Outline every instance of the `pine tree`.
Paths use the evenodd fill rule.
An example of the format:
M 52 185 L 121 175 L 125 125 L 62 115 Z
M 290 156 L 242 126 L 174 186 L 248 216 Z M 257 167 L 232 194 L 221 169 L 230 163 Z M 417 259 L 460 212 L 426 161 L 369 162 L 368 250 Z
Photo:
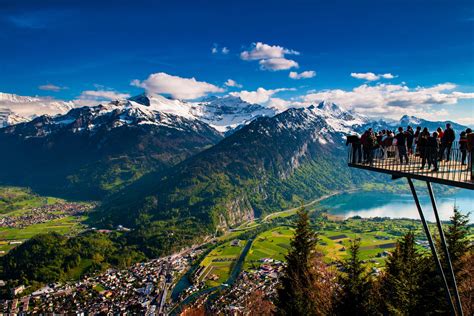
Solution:
M 318 241 L 317 234 L 310 228 L 308 213 L 303 209 L 298 210 L 298 218 L 296 226 L 295 234 L 290 244 L 290 249 L 286 257 L 287 264 L 280 279 L 281 284 L 278 290 L 278 297 L 276 303 L 278 315 L 325 315 L 329 312 L 327 294 L 331 287 L 327 286 L 323 287 L 319 286 L 327 275 L 321 265 L 322 261 L 315 248 Z
M 370 299 L 371 295 L 371 280 L 366 272 L 366 268 L 360 258 L 360 239 L 355 240 L 352 240 L 349 249 L 349 257 L 342 262 L 343 273 L 340 274 L 337 282 L 339 287 L 335 294 L 334 311 L 336 315 L 368 315 L 372 314 L 371 311 Z
M 381 308 L 383 314 L 405 315 L 434 314 L 446 312 L 447 307 L 445 297 L 442 286 L 441 280 L 434 264 L 433 258 L 429 255 L 421 253 L 416 248 L 414 232 L 409 232 L 398 241 L 395 249 L 391 256 L 387 259 L 386 266 L 386 272 L 382 279 L 381 284 L 382 297 Z
M 386 273 L 383 280 L 382 285 L 384 309 L 391 314 L 411 314 L 417 306 L 417 303 L 420 299 L 419 294 L 419 288 L 421 267 L 419 266 L 420 258 L 415 247 L 415 238 L 413 232 L 408 232 L 402 239 L 398 241 L 395 250 L 387 260 L 386 265 Z
M 455 274 L 462 305 L 465 314 L 469 316 L 474 309 L 473 297 L 474 299 L 474 291 L 473 287 L 474 281 L 474 269 L 472 268 L 474 255 L 471 250 L 470 242 L 468 238 L 469 234 L 469 214 L 463 215 L 456 206 L 454 208 L 454 212 L 453 216 L 445 234 L 448 250 L 452 263 Z
M 462 257 L 469 251 L 470 247 L 469 239 L 467 238 L 469 234 L 469 214 L 465 215 L 462 214 L 457 207 L 454 207 L 454 213 L 451 218 L 451 222 L 445 234 L 449 255 L 452 261 L 453 267 L 456 273 L 463 268 L 460 265 Z

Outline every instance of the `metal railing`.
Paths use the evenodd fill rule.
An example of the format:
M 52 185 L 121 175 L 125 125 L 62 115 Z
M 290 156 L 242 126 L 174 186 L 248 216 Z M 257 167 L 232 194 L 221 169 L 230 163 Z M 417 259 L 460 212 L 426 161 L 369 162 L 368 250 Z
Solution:
M 410 174 L 438 179 L 448 181 L 472 183 L 474 179 L 473 166 L 473 158 L 474 153 L 470 153 L 464 146 L 461 147 L 459 142 L 454 142 L 450 144 L 441 144 L 437 147 L 433 146 L 419 146 L 415 145 L 410 148 L 403 146 L 392 145 L 388 146 L 378 145 L 373 148 L 368 148 L 357 143 L 349 144 L 348 157 L 348 164 L 354 166 L 366 167 L 368 169 L 378 169 L 390 173 Z

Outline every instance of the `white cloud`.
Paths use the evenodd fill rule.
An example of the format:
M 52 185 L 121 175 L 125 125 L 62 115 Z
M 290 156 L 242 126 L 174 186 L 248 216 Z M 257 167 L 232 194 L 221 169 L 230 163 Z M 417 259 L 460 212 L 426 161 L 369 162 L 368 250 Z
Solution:
M 290 72 L 289 74 L 289 78 L 297 80 L 301 79 L 312 78 L 316 76 L 316 72 L 314 71 L 304 71 L 300 73 L 294 72 Z
M 277 71 L 278 70 L 285 70 L 293 68 L 298 68 L 299 66 L 296 61 L 285 58 L 285 55 L 299 55 L 300 53 L 294 50 L 288 49 L 280 46 L 274 45 L 263 44 L 262 42 L 252 43 L 252 46 L 250 50 L 241 52 L 240 56 L 242 60 L 250 61 L 255 60 L 259 60 L 260 68 L 263 70 Z
M 107 90 L 86 90 L 81 93 L 80 98 L 86 99 L 107 100 L 118 100 L 125 99 L 130 97 L 130 95 L 126 93 L 119 93 L 115 91 Z
M 47 85 L 42 85 L 38 86 L 38 89 L 42 90 L 49 91 L 57 92 L 61 90 L 68 89 L 65 87 L 63 87 L 52 84 L 45 84 Z
M 231 87 L 242 88 L 243 86 L 235 81 L 236 80 L 230 79 L 228 79 L 225 83 L 226 86 Z
M 299 55 L 299 52 L 279 46 L 275 45 L 272 46 L 261 42 L 257 42 L 252 44 L 251 50 L 247 51 L 243 51 L 240 56 L 244 60 L 257 60 L 275 58 L 282 58 L 286 55 Z
M 174 98 L 187 100 L 194 99 L 207 95 L 209 93 L 213 93 L 224 92 L 224 89 L 206 82 L 198 81 L 194 78 L 184 78 L 167 74 L 162 72 L 151 74 L 145 81 L 134 80 L 130 83 L 134 86 L 144 88 L 149 93 L 159 94 L 161 93 L 170 95 Z
M 466 117 L 462 117 L 454 119 L 455 122 L 465 125 L 473 127 L 474 125 L 474 116 L 470 116 Z
M 254 91 L 248 91 L 244 90 L 239 92 L 234 92 L 228 93 L 233 96 L 239 97 L 243 100 L 250 103 L 262 104 L 267 102 L 269 101 L 271 96 L 279 92 L 284 91 L 292 91 L 296 89 L 283 88 L 275 89 L 268 89 L 268 90 L 261 87 Z
M 211 53 L 213 54 L 217 54 L 222 53 L 220 54 L 227 55 L 230 51 L 230 49 L 226 47 L 222 47 L 221 49 L 217 43 L 214 43 L 212 48 L 211 49 Z
M 375 74 L 371 72 L 366 72 L 368 73 L 351 73 L 351 77 L 357 78 L 358 79 L 362 79 L 368 81 L 375 81 L 381 79 L 381 78 L 386 79 L 392 79 L 396 77 L 390 73 L 380 74 Z
M 293 68 L 298 68 L 299 66 L 297 62 L 293 60 L 291 60 L 284 58 L 271 58 L 269 59 L 263 59 L 259 61 L 260 67 L 263 70 L 277 71 L 281 70 L 285 70 Z
M 316 103 L 327 100 L 370 116 L 398 118 L 404 114 L 417 115 L 427 118 L 428 113 L 436 113 L 440 115 L 444 113 L 435 107 L 441 105 L 452 105 L 457 103 L 459 99 L 474 99 L 474 93 L 465 93 L 452 91 L 457 86 L 448 82 L 430 87 L 422 87 L 410 88 L 406 85 L 402 84 L 395 85 L 391 84 L 378 84 L 374 86 L 370 86 L 366 84 L 359 86 L 350 91 L 338 89 L 317 91 L 310 93 L 302 97 L 302 101 L 307 105 Z
M 82 92 L 79 97 L 72 101 L 79 106 L 95 106 L 104 101 L 121 100 L 126 99 L 130 97 L 130 94 L 125 93 L 121 93 L 111 90 L 107 90 L 100 89 L 96 90 L 87 90 Z
M 270 98 L 266 106 L 270 108 L 276 109 L 278 112 L 282 112 L 286 110 L 294 105 L 294 103 L 288 100 L 283 99 L 279 98 Z
M 385 73 L 387 74 L 382 74 L 379 76 L 385 79 L 392 79 L 396 77 L 390 73 Z

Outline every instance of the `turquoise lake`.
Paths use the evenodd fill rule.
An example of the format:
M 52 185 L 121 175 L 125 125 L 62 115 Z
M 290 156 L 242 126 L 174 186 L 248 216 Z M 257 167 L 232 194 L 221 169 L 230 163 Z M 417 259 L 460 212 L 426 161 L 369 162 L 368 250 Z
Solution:
M 377 217 L 406 218 L 419 219 L 418 212 L 411 194 L 400 194 L 376 192 L 353 192 L 334 196 L 320 202 L 322 206 L 327 208 L 330 214 L 338 215 L 346 218 L 358 215 L 365 218 Z M 474 223 L 474 191 L 462 189 L 455 193 L 447 195 L 436 195 L 438 208 L 441 220 L 448 220 L 452 214 L 454 205 L 457 205 L 460 210 L 465 214 L 471 211 L 470 218 L 470 222 Z M 430 200 L 428 195 L 419 195 L 423 211 L 427 220 L 434 221 L 434 216 Z

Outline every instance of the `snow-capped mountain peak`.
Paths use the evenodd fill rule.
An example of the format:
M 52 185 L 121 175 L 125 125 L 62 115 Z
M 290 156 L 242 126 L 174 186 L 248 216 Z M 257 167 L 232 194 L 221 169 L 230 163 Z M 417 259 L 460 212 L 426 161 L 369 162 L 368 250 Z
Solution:
M 399 125 L 403 126 L 412 125 L 417 125 L 421 124 L 421 120 L 418 118 L 414 116 L 405 115 L 400 119 L 399 124 Z
M 133 106 L 145 106 L 152 110 L 175 115 L 191 119 L 197 119 L 203 121 L 217 130 L 224 133 L 236 128 L 238 126 L 247 124 L 257 117 L 264 116 L 272 116 L 276 114 L 274 110 L 257 104 L 251 104 L 243 100 L 239 97 L 230 96 L 220 97 L 210 96 L 198 102 L 188 102 L 166 98 L 160 95 L 143 94 L 130 98 L 129 100 Z
M 347 111 L 336 104 L 328 101 L 323 101 L 319 103 L 316 108 L 324 112 L 328 113 L 332 115 L 337 116 L 341 115 L 343 113 L 347 112 Z
M 2 115 L 0 115 L 0 126 L 4 126 L 18 123 L 26 120 L 30 120 L 34 117 L 47 114 L 48 115 L 65 114 L 75 106 L 73 102 L 69 101 L 63 101 L 50 98 L 40 97 L 21 96 L 19 95 L 0 92 L 0 107 L 2 110 Z

